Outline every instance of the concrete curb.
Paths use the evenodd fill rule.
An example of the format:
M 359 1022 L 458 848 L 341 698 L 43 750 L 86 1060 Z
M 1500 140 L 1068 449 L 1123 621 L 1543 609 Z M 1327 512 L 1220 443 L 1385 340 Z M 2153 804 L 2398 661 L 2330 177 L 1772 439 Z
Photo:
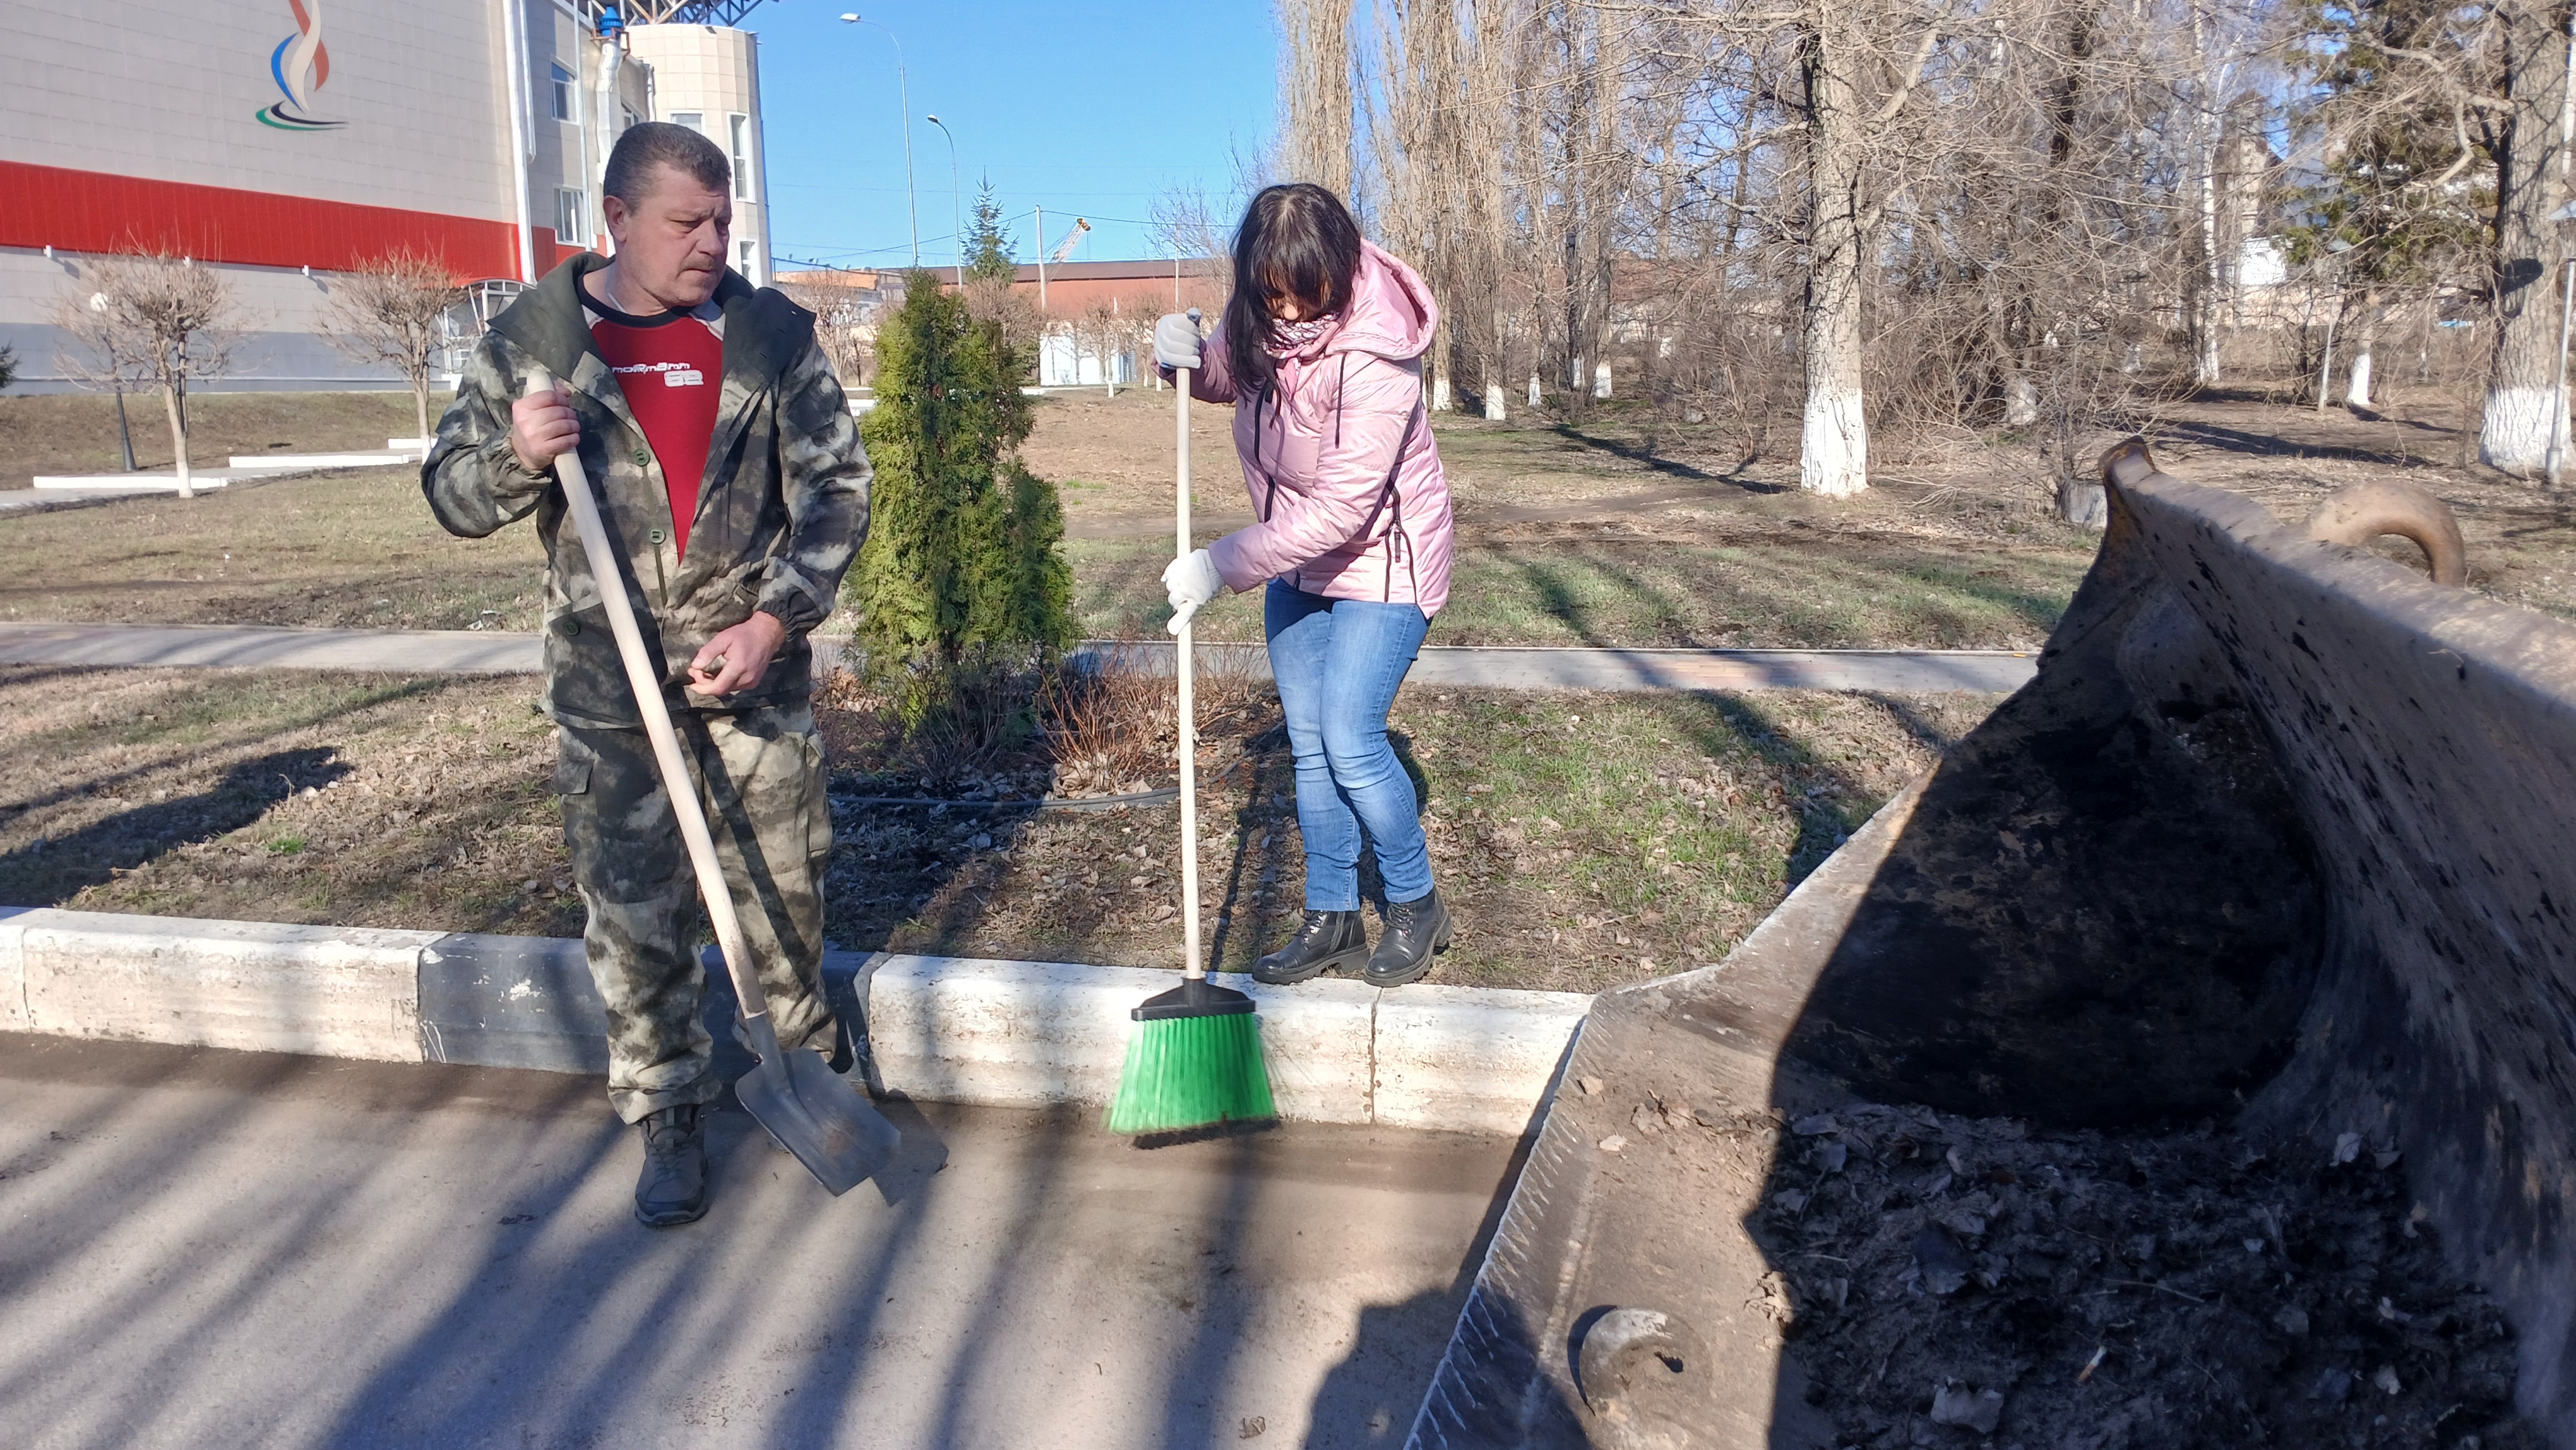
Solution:
M 600 1007 L 578 941 L 0 908 L 0 1029 L 400 1062 L 445 1062 L 596 1074 L 606 1066 Z M 1591 999 L 1579 994 L 1415 985 L 1388 994 L 1342 979 L 1272 989 L 1228 973 L 1223 981 L 1256 997 L 1279 1108 L 1287 1119 L 1519 1135 L 1546 1097 Z M 836 1007 L 866 1028 L 869 1077 L 883 1090 L 925 1100 L 992 1106 L 1103 1105 L 1115 1091 L 1136 1002 L 1173 984 L 1168 970 L 873 953 L 829 953 L 824 974 Z M 711 971 L 706 1022 L 723 1058 L 745 1067 L 730 1039 L 731 993 Z

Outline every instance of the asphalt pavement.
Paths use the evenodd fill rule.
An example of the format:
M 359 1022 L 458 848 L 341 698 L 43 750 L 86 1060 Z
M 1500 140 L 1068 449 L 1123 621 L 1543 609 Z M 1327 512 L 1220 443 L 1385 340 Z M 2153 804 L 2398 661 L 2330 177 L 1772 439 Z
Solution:
M 895 1169 L 835 1201 L 734 1109 L 715 1117 L 716 1206 L 696 1226 L 648 1231 L 629 1212 L 638 1148 L 591 1078 L 476 1068 L 392 1065 L 0 1034 L 0 1224 L 0 1438 L 15 1446 L 1019 1447 L 1399 1444 L 1438 1359 L 1502 1193 L 1514 1145 L 1492 1138 L 1304 1125 L 1149 1150 L 1106 1135 L 1086 1115 L 892 1104 L 907 1141 Z

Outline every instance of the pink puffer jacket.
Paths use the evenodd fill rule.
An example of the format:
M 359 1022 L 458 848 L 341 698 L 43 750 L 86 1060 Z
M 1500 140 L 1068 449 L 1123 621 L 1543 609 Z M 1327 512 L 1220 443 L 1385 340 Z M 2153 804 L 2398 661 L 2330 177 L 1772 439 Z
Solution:
M 1424 406 L 1421 357 L 1430 345 L 1439 314 L 1425 284 L 1406 264 L 1366 242 L 1351 299 L 1337 323 L 1297 356 L 1279 360 L 1277 385 L 1266 399 L 1241 396 L 1232 377 L 1222 325 L 1203 347 L 1204 368 L 1193 376 L 1193 397 L 1236 406 L 1234 435 L 1258 523 L 1216 540 L 1209 553 L 1229 589 L 1241 592 L 1276 577 L 1301 590 L 1334 598 L 1416 603 L 1428 617 L 1447 599 L 1454 530 L 1450 496 Z

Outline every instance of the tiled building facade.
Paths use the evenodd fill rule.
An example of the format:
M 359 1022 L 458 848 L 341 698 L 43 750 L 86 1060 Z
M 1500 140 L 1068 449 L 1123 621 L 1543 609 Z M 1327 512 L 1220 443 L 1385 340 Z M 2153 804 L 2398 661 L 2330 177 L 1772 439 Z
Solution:
M 85 257 L 105 252 L 169 252 L 224 271 L 240 312 L 234 374 L 214 386 L 286 389 L 382 386 L 391 380 L 333 350 L 315 329 L 334 272 L 400 247 L 439 255 L 462 281 L 527 282 L 582 248 L 604 245 L 597 184 L 612 139 L 639 118 L 689 119 L 743 161 L 736 234 L 746 272 L 765 279 L 768 254 L 753 36 L 703 25 L 603 26 L 600 0 L 129 0 L 114 6 L 0 0 L 0 23 L 13 38 L 0 52 L 0 343 L 15 348 L 23 390 L 66 387 L 55 309 L 79 295 Z

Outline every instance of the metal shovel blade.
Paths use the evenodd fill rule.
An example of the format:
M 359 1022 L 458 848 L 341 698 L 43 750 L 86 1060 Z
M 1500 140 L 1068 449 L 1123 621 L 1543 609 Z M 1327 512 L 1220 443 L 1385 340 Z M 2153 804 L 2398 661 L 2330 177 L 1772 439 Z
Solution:
M 764 1016 L 753 1029 L 760 1063 L 733 1084 L 740 1104 L 835 1197 L 874 1175 L 891 1160 L 901 1137 L 895 1126 L 876 1110 L 856 1083 L 834 1072 L 821 1056 L 811 1051 L 781 1051 Z

